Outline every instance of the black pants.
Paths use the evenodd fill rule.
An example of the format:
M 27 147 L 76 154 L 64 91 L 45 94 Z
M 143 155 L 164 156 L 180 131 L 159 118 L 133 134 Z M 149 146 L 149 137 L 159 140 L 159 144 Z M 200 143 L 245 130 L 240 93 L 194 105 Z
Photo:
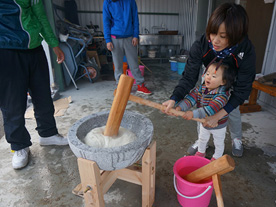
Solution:
M 24 115 L 26 110 L 27 92 L 29 91 L 32 98 L 37 125 L 36 129 L 41 137 L 46 137 L 54 135 L 58 133 L 54 117 L 54 108 L 51 96 L 49 74 L 47 60 L 42 46 L 37 48 L 28 50 L 18 50 L 0 49 L 0 108 L 3 114 L 5 135 L 8 143 L 11 143 L 11 150 L 19 150 L 32 145 L 30 135 L 25 126 L 25 120 Z

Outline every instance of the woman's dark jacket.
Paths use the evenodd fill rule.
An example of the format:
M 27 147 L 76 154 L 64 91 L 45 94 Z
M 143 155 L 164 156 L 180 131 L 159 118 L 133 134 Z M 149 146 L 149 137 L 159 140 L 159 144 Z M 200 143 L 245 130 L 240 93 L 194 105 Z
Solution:
M 236 79 L 233 85 L 233 91 L 231 92 L 231 96 L 228 102 L 224 108 L 228 114 L 229 113 L 238 106 L 244 103 L 245 100 L 249 97 L 251 90 L 253 82 L 255 78 L 256 69 L 255 68 L 256 56 L 254 47 L 250 40 L 246 36 L 233 53 L 233 54 L 223 59 L 223 63 L 229 65 L 229 67 L 234 69 L 236 73 Z M 198 80 L 200 69 L 203 63 L 205 67 L 216 57 L 215 54 L 209 46 L 205 34 L 200 39 L 194 42 L 190 50 L 189 57 L 183 73 L 178 85 L 176 86 L 171 99 L 177 102 L 183 99 L 195 86 Z

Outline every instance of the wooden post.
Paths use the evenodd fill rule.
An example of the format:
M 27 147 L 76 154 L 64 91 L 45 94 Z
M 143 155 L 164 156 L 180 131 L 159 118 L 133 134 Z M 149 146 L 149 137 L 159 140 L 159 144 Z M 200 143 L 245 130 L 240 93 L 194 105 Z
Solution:
M 83 194 L 84 194 L 85 204 L 86 207 L 104 207 L 104 200 L 102 187 L 100 184 L 100 171 L 96 163 L 96 162 L 88 160 L 82 158 L 78 158 L 78 164 L 81 181 Z
M 122 74 L 120 78 L 116 94 L 114 98 L 110 112 L 105 129 L 104 134 L 106 136 L 115 136 L 119 133 L 118 132 L 121 122 L 130 94 L 134 80 L 134 79 L 126 75 Z
M 142 207 L 150 207 L 153 205 L 155 196 L 155 185 L 156 157 L 156 142 L 154 141 L 146 150 L 142 159 Z

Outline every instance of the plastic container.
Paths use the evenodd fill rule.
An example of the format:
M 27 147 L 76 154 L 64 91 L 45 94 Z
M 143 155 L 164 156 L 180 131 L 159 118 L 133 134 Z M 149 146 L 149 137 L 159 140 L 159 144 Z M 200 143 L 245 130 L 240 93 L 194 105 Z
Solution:
M 171 70 L 175 72 L 176 71 L 178 71 L 177 63 L 178 65 L 177 61 L 170 60 L 169 63 L 170 61 L 171 66 Z
M 123 74 L 126 74 L 127 68 L 128 70 L 128 66 L 127 62 L 123 62 Z M 113 69 L 115 72 L 115 67 L 113 62 Z
M 186 63 L 182 62 L 178 62 L 177 65 L 177 70 L 179 75 L 183 75 L 182 74 L 185 68 Z
M 193 156 L 187 156 L 181 158 L 176 161 L 173 168 L 174 176 L 174 186 L 177 193 L 177 198 L 179 202 L 182 207 L 208 207 L 211 199 L 213 188 L 213 184 L 212 179 L 205 182 L 199 183 L 193 183 L 186 181 L 183 177 L 188 174 L 204 166 L 211 161 L 203 157 Z
M 145 66 L 139 65 L 139 68 L 141 72 L 141 75 L 144 76 L 144 72 Z M 134 78 L 132 74 L 130 69 L 127 70 L 127 75 L 133 78 Z M 136 80 L 135 79 L 133 84 L 136 84 Z
M 155 58 L 156 56 L 156 52 L 158 51 L 152 50 L 148 50 L 148 57 L 151 58 Z
M 127 61 L 127 60 L 126 56 L 123 57 L 123 62 L 129 63 Z

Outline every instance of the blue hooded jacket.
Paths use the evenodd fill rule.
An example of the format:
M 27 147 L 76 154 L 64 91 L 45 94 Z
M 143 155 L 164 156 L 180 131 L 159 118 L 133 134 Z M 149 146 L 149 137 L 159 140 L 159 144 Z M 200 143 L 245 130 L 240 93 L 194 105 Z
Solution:
M 107 43 L 111 42 L 111 35 L 113 35 L 117 38 L 135 37 L 138 38 L 139 36 L 139 23 L 137 7 L 135 0 L 118 0 L 113 2 L 112 0 L 105 0 L 103 6 L 103 17 L 104 33 L 104 37 Z

